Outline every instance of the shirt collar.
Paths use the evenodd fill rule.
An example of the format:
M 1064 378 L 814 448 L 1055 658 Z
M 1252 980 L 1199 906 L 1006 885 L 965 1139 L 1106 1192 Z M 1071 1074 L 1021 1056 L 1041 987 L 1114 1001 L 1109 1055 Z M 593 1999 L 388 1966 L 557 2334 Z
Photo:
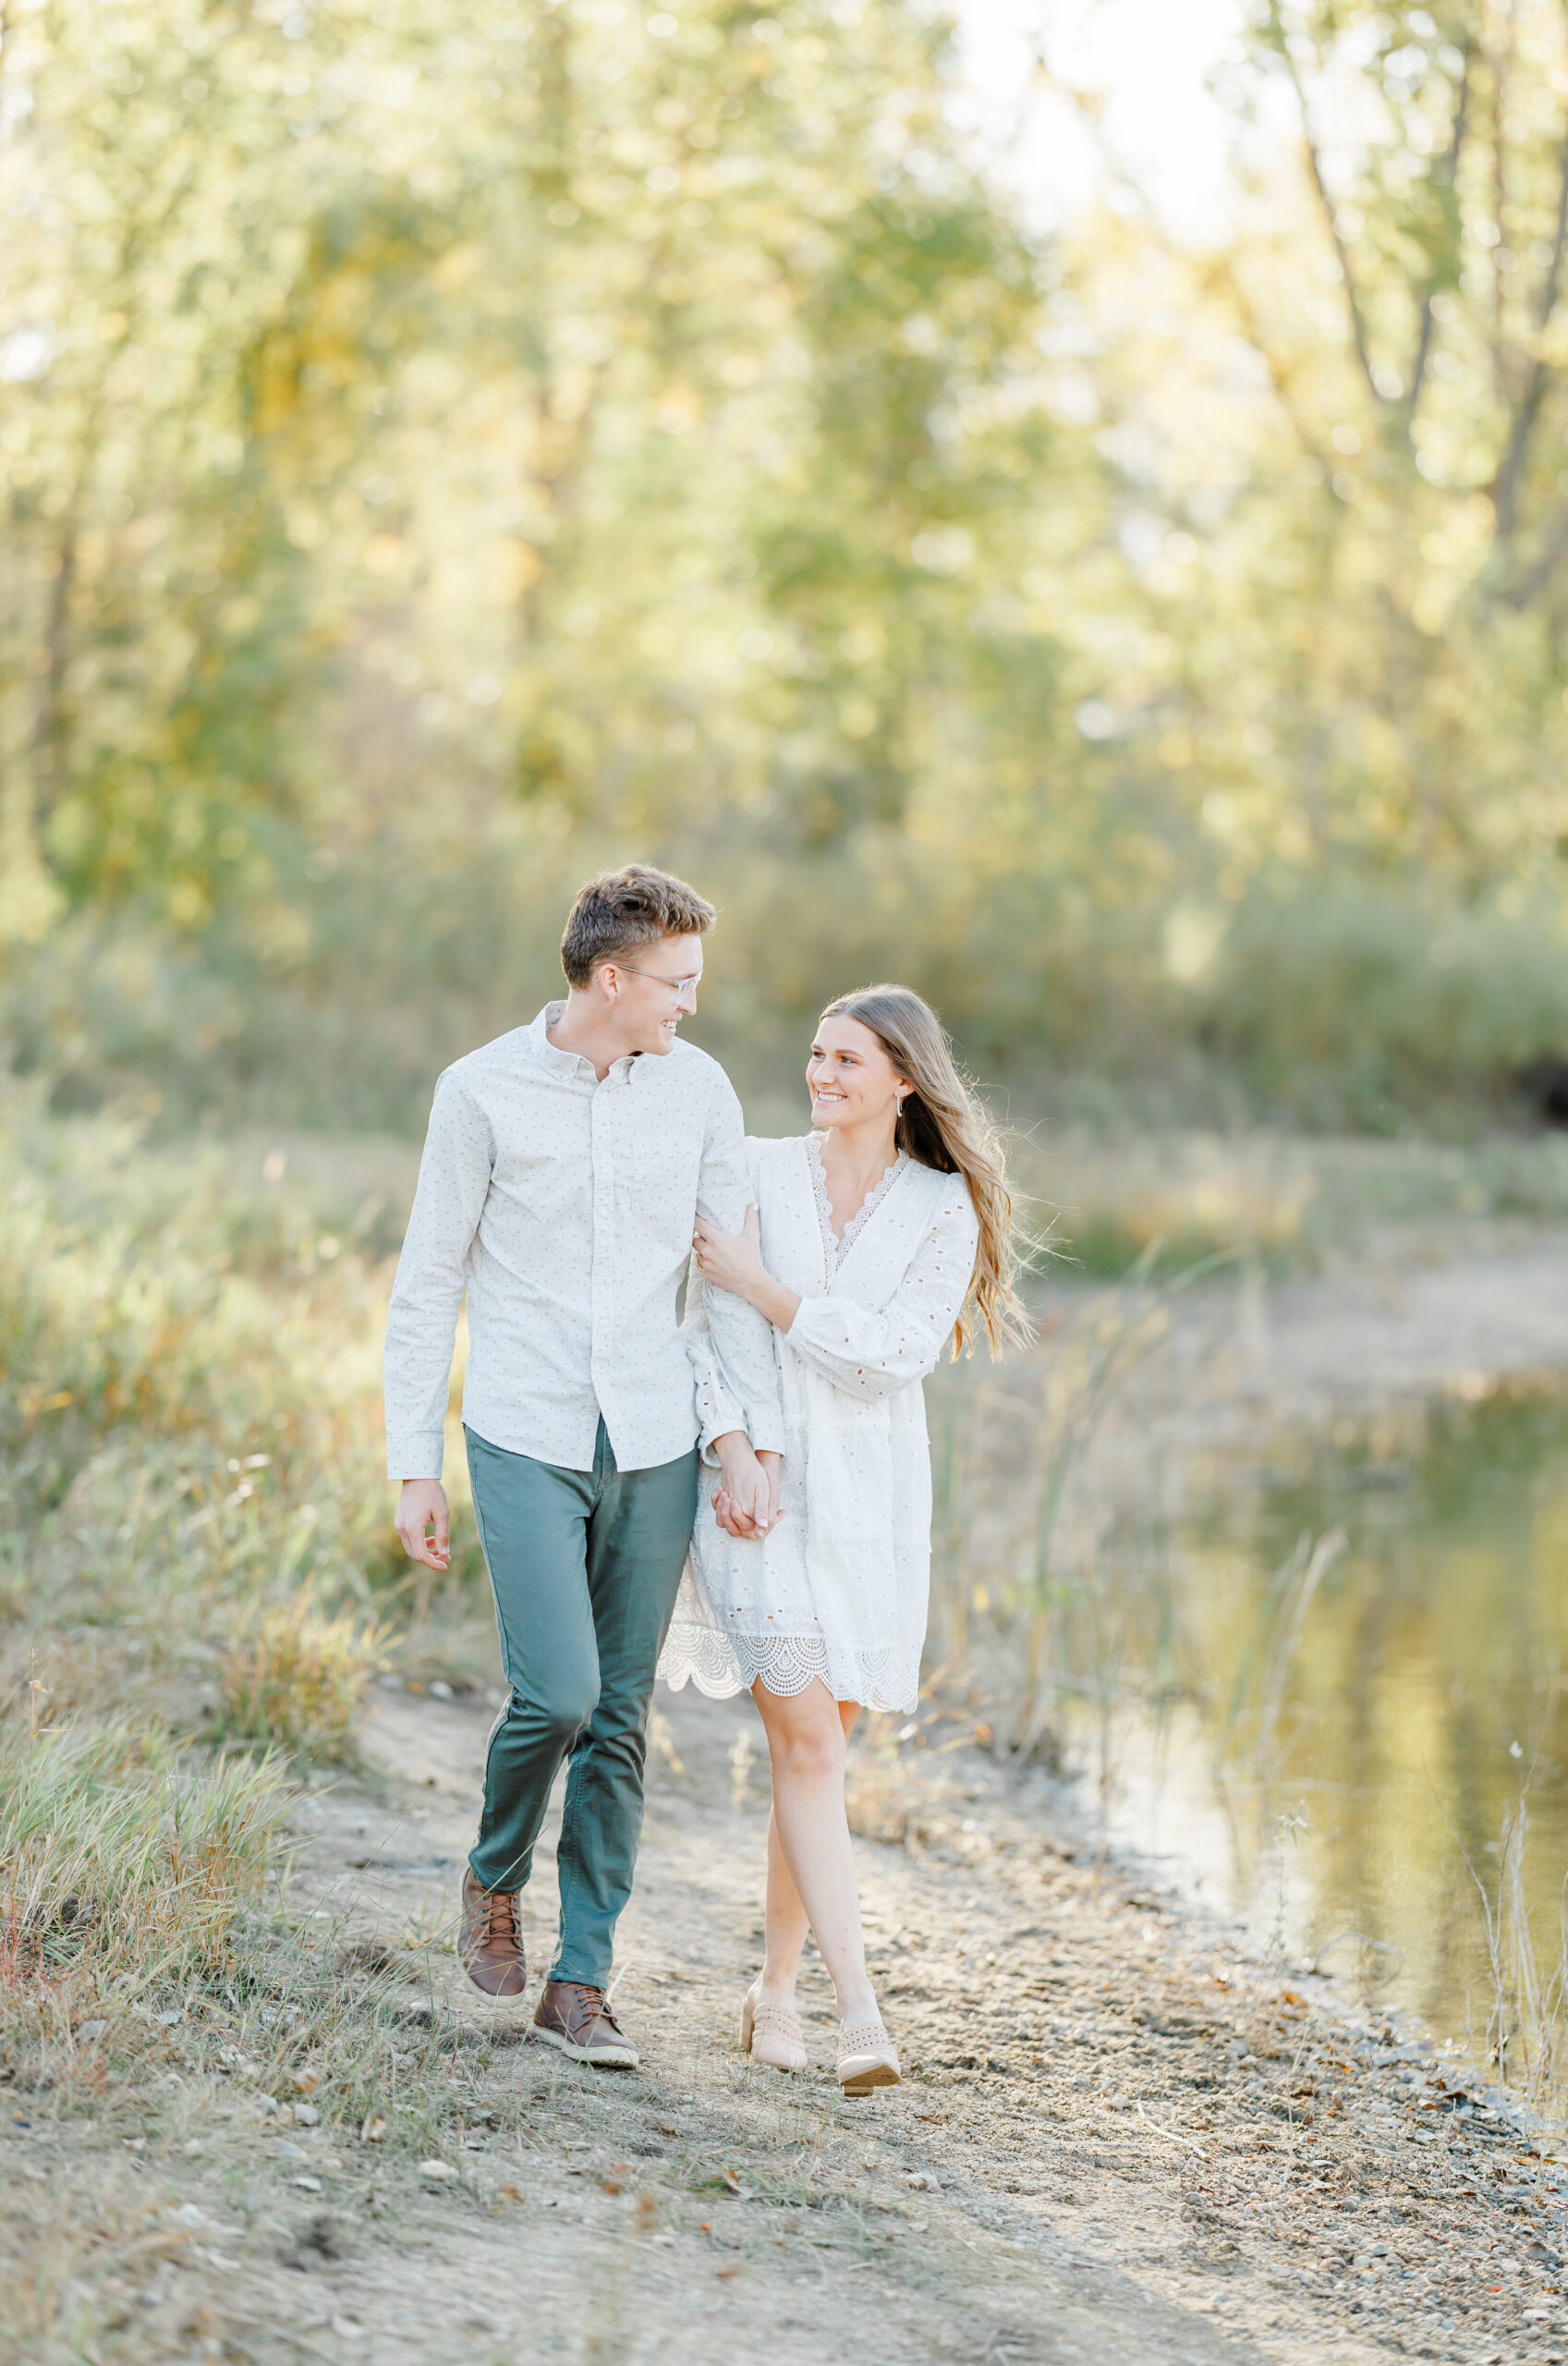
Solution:
M 597 1081 L 593 1064 L 581 1055 L 563 1050 L 549 1040 L 547 1030 L 557 1022 L 565 1010 L 565 1001 L 558 999 L 545 1005 L 527 1030 L 534 1057 L 541 1065 L 561 1076 L 576 1078 L 582 1070 Z M 638 1055 L 626 1055 L 613 1062 L 605 1079 L 627 1082 L 644 1063 Z

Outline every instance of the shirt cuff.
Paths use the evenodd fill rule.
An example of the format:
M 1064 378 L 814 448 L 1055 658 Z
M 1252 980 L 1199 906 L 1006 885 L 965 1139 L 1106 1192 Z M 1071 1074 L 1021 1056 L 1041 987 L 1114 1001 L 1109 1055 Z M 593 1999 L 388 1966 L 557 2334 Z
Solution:
M 426 1433 L 407 1433 L 395 1438 L 389 1434 L 387 1444 L 387 1470 L 389 1479 L 395 1482 L 419 1479 L 440 1482 L 443 1476 L 444 1439 L 441 1430 Z

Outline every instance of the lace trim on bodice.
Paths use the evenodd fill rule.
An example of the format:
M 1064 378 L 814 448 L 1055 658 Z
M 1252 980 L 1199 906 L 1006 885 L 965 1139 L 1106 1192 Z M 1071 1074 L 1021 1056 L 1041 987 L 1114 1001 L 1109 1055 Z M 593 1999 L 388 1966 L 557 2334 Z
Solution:
M 880 1206 L 910 1160 L 902 1149 L 845 1226 L 842 1238 L 834 1234 L 819 1135 L 807 1136 L 808 1163 L 823 1244 L 828 1276 L 830 1280 L 865 1226 Z

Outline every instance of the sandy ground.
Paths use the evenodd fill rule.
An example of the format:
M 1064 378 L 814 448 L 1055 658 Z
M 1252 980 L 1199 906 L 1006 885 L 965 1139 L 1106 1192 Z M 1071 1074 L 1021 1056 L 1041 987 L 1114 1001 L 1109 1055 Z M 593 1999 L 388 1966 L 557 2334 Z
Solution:
M 901 2088 L 853 2104 L 832 2083 L 833 2021 L 820 1966 L 806 1982 L 812 2072 L 790 2080 L 743 2063 L 733 2040 L 738 1996 L 755 1965 L 764 1800 L 751 1704 L 665 1697 L 638 1888 L 623 1925 L 619 2003 L 645 2054 L 638 2075 L 592 2074 L 473 2019 L 442 1956 L 434 2017 L 458 2055 L 457 2104 L 419 2164 L 348 2125 L 281 2126 L 277 2094 L 181 2067 L 177 2028 L 165 2077 L 89 2113 L 30 2094 L 6 2117 L 4 2176 L 19 2224 L 65 2296 L 53 2332 L 17 2336 L 14 2356 L 356 2360 L 393 2366 L 512 2361 L 964 2360 L 985 2366 L 1192 2366 L 1411 2356 L 1539 2362 L 1568 2356 L 1568 2308 L 1556 2296 L 1557 2177 L 1440 2056 L 1342 2006 L 1323 1984 L 1246 1961 L 1216 1933 L 1079 1852 L 1053 1794 L 1003 1769 L 954 1713 L 922 1712 L 919 1738 L 861 1761 L 856 1792 L 859 1843 L 874 1970 L 908 2073 Z M 473 1821 L 488 1705 L 383 1694 L 368 1730 L 371 1771 L 301 1799 L 299 1896 L 319 1899 L 327 1945 L 400 1936 L 446 1914 Z M 64 2339 L 71 2275 L 96 2291 L 98 2330 L 83 2348 Z M 554 1884 L 546 1862 L 528 1900 L 530 1957 L 542 1970 Z M 410 2027 L 429 2019 L 428 2000 L 409 1988 Z
M 298 2084 L 244 2055 L 242 1999 L 150 2017 L 140 2078 L 91 2075 L 102 2022 L 79 2025 L 60 2075 L 0 2104 L 0 2360 L 368 2360 L 371 2366 L 683 2360 L 683 2366 L 949 2360 L 979 2366 L 1213 2366 L 1409 2356 L 1539 2365 L 1568 2359 L 1560 2230 L 1568 2184 L 1444 2054 L 1298 1971 L 1248 1958 L 1222 1931 L 1092 1855 L 1064 1792 L 997 1759 L 970 1713 L 930 1702 L 901 1739 L 884 1728 L 856 1765 L 854 1799 L 873 1969 L 907 2072 L 902 2087 L 852 2104 L 833 2086 L 831 1999 L 813 1957 L 804 1990 L 814 2069 L 788 2081 L 742 2061 L 733 2036 L 741 1992 L 757 1964 L 765 1778 L 752 1706 L 662 1694 L 638 1887 L 621 1930 L 618 2006 L 645 2052 L 638 2074 L 594 2074 L 475 2016 L 457 1990 L 447 1942 L 457 1872 L 472 1835 L 489 1705 L 480 1692 L 445 1701 L 403 1690 L 377 1694 L 361 1769 L 301 1794 L 295 1898 L 351 1983 L 358 1947 L 410 1964 L 404 2006 L 409 2050 L 444 2048 L 437 2116 L 402 2126 L 394 2058 L 385 2126 L 306 2106 Z M 1184 1313 L 1171 1339 L 1214 1420 L 1264 1390 L 1272 1411 L 1367 1392 L 1469 1385 L 1464 1375 L 1568 1363 L 1568 1244 L 1538 1237 L 1458 1264 L 1441 1258 L 1291 1285 L 1235 1314 Z M 554 1904 L 547 1850 L 527 1901 L 530 1960 L 542 1971 Z

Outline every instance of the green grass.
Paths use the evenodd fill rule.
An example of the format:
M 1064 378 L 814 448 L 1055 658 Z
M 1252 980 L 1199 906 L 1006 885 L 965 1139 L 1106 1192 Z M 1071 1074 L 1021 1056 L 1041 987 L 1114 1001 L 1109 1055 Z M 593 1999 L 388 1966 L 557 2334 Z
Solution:
M 113 1982 L 122 2006 L 135 1996 L 213 1971 L 225 1961 L 236 1918 L 261 1897 L 268 1872 L 275 1870 L 287 1793 L 280 1766 L 271 1758 L 194 1760 L 163 1726 L 123 1713 L 100 1722 L 30 1727 L 15 1717 L 0 1742 L 0 1976 L 9 1982 L 97 1993 Z

